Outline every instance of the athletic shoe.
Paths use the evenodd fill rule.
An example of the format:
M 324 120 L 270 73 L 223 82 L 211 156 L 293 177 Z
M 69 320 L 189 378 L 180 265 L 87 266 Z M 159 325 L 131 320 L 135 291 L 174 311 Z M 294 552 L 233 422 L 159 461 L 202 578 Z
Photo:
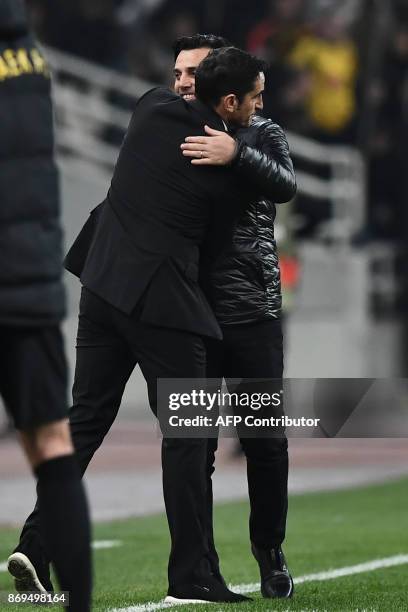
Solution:
M 280 547 L 267 550 L 258 548 L 252 545 L 252 551 L 259 565 L 261 577 L 261 593 L 264 598 L 288 598 L 292 597 L 294 590 L 294 585 L 292 577 L 289 572 L 284 555 Z
M 199 583 L 183 585 L 169 588 L 168 594 L 164 601 L 172 604 L 182 603 L 186 604 L 219 602 L 220 603 L 238 603 L 251 600 L 248 597 L 235 593 L 222 584 L 215 578 L 211 576 Z
M 7 567 L 9 572 L 14 578 L 15 587 L 18 592 L 34 592 L 45 593 L 54 591 L 50 578 L 49 568 L 49 564 L 42 560 L 30 555 L 30 558 L 24 553 L 17 549 L 8 557 Z

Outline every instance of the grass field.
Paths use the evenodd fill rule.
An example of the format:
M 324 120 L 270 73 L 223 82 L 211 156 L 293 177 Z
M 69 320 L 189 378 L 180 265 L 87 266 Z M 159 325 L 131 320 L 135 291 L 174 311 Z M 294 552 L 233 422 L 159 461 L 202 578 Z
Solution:
M 408 479 L 388 484 L 339 492 L 320 493 L 295 496 L 290 499 L 288 533 L 284 548 L 294 578 L 309 574 L 408 553 Z M 94 527 L 94 539 L 119 539 L 123 544 L 119 547 L 94 552 L 95 572 L 94 611 L 105 611 L 160 600 L 166 593 L 166 566 L 169 543 L 166 520 L 162 515 L 118 522 L 99 524 Z M 255 592 L 253 602 L 232 606 L 243 612 L 282 610 L 305 611 L 375 612 L 408 611 L 408 565 L 403 565 L 322 581 L 309 581 L 296 586 L 294 599 L 287 601 L 264 600 Z M 248 503 L 230 503 L 216 507 L 215 518 L 216 537 L 225 578 L 233 584 L 253 583 L 259 580 L 256 564 L 249 551 L 247 520 Z M 0 529 L 0 562 L 4 561 L 15 543 L 17 530 Z M 1 611 L 38 611 L 38 607 L 1 604 Z M 231 605 L 198 605 L 200 612 L 231 609 Z M 11 590 L 11 579 L 4 571 L 0 576 L 0 590 Z M 197 606 L 183 606 L 183 610 L 197 609 Z M 48 609 L 61 609 L 56 606 Z

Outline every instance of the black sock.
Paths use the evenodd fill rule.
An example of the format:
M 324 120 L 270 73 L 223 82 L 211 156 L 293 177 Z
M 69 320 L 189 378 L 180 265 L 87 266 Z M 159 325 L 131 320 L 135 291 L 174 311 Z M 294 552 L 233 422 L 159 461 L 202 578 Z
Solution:
M 41 529 L 47 549 L 55 569 L 61 591 L 68 591 L 70 595 L 70 603 L 69 610 L 76 612 L 89 612 L 90 606 L 92 579 L 90 541 L 90 523 L 87 503 L 79 469 L 75 455 L 71 454 L 46 461 L 40 464 L 35 471 L 38 481 L 38 494 L 40 521 Z

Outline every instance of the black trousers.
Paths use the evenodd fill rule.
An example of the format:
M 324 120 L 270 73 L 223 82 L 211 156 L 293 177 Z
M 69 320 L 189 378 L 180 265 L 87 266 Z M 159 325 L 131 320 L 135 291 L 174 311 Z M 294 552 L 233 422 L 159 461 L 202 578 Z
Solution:
M 223 326 L 223 341 L 207 341 L 207 378 L 224 378 L 229 391 L 276 392 L 277 382 L 283 377 L 283 349 L 282 328 L 280 320 L 272 320 L 254 324 Z M 267 437 L 245 438 L 240 436 L 240 442 L 247 460 L 247 473 L 250 508 L 249 528 L 251 541 L 259 548 L 267 549 L 280 545 L 285 538 L 288 497 L 287 492 L 288 470 L 288 448 L 286 436 L 282 433 L 280 437 Z M 211 477 L 214 471 L 215 454 L 218 440 L 213 438 L 208 441 L 207 468 L 207 529 L 211 559 L 214 572 L 218 566 L 218 558 L 214 544 L 212 525 L 212 490 Z M 250 379 L 266 379 L 267 380 L 254 382 Z M 238 386 L 232 379 L 240 379 Z
M 205 378 L 205 348 L 202 338 L 191 333 L 141 324 L 135 315 L 130 318 L 83 288 L 81 299 L 77 343 L 77 356 L 73 394 L 73 405 L 69 415 L 73 440 L 82 473 L 84 473 L 91 459 L 115 420 L 126 384 L 136 364 L 139 365 L 147 383 L 150 405 L 155 415 L 157 408 L 156 378 Z M 207 439 L 163 439 L 162 448 L 163 486 L 165 503 L 171 538 L 171 549 L 169 563 L 169 580 L 170 586 L 188 583 L 207 575 L 210 570 L 208 555 L 208 539 L 206 531 L 206 471 Z M 20 540 L 22 549 L 26 539 L 31 542 L 35 532 L 39 535 L 38 512 L 37 506 L 25 523 Z

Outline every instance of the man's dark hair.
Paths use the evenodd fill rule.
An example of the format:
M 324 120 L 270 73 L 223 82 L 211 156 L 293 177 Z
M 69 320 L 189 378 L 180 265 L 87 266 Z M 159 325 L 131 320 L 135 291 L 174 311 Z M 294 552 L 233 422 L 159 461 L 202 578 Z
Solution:
M 192 50 L 202 48 L 216 49 L 230 46 L 230 43 L 225 38 L 211 34 L 200 34 L 199 33 L 189 36 L 184 36 L 177 38 L 173 45 L 174 59 L 176 60 L 180 52 L 186 50 Z
M 241 103 L 244 96 L 253 89 L 259 73 L 265 71 L 266 65 L 264 61 L 246 52 L 234 47 L 227 47 L 214 50 L 201 62 L 197 68 L 195 76 L 195 90 L 197 98 L 207 105 L 213 106 L 217 105 L 222 97 L 229 94 L 235 94 Z

